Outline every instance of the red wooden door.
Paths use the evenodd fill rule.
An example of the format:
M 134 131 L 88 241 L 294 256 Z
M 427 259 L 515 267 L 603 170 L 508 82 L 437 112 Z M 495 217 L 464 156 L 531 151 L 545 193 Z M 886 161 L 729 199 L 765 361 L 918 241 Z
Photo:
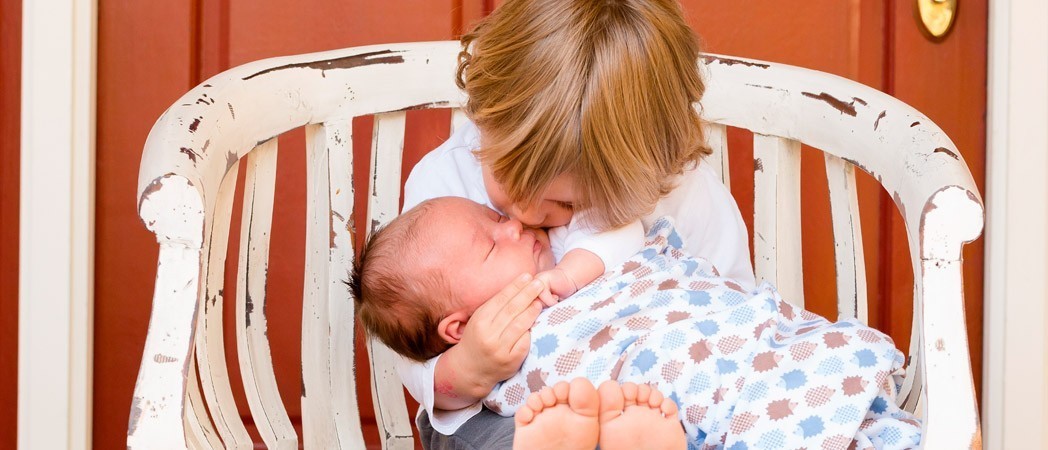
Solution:
M 18 276 L 20 140 L 20 106 L 21 15 L 22 2 L 17 0 L 0 0 L 0 403 L 10 407 L 0 409 L 0 448 L 15 448 L 17 440 L 16 404 L 17 400 L 18 308 Z
M 384 42 L 451 39 L 496 4 L 490 0 L 420 0 L 388 2 L 315 0 L 306 7 L 278 0 L 199 0 L 169 3 L 104 0 L 99 3 L 98 106 L 94 432 L 96 449 L 123 446 L 131 395 L 147 327 L 157 251 L 155 241 L 137 219 L 134 196 L 139 158 L 147 132 L 161 112 L 185 91 L 223 69 L 261 58 Z M 940 44 L 928 43 L 918 31 L 906 0 L 758 0 L 753 2 L 683 1 L 689 21 L 705 41 L 705 50 L 799 65 L 849 77 L 895 95 L 928 115 L 953 137 L 981 187 L 984 179 L 984 148 L 986 0 L 968 1 L 951 36 Z M 299 418 L 299 363 L 305 208 L 303 136 L 299 132 L 280 139 L 278 186 L 274 218 L 267 314 L 277 380 L 292 420 Z M 860 183 L 872 321 L 906 346 L 913 281 L 901 223 L 891 200 L 866 176 Z M 803 242 L 806 299 L 815 311 L 825 313 L 833 307 L 833 245 L 826 234 L 808 233 Z M 977 384 L 981 370 L 982 244 L 977 242 L 966 249 L 966 277 L 972 353 Z M 804 229 L 830 228 L 821 155 L 809 151 L 804 153 Z M 411 112 L 403 172 L 447 135 L 447 114 Z M 747 133 L 731 133 L 733 191 L 749 224 L 752 217 L 752 160 Z M 357 181 L 364 182 L 370 127 L 367 119 L 355 122 Z M 235 280 L 239 203 L 235 207 L 227 280 Z M 239 383 L 234 384 L 241 413 L 249 416 Z M 358 393 L 364 407 L 370 408 L 370 393 L 365 385 Z M 231 335 L 226 346 L 230 359 L 237 353 Z M 240 379 L 236 362 L 229 365 L 231 379 Z M 233 298 L 234 283 L 229 283 L 225 298 Z M 366 359 L 357 361 L 358 370 L 367 371 Z M 227 331 L 233 327 L 232 313 L 227 315 Z

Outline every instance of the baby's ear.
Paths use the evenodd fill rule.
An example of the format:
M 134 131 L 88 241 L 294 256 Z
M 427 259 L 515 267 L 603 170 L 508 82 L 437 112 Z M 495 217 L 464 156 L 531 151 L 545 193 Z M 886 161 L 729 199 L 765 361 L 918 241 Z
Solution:
M 438 333 L 443 340 L 450 344 L 457 344 L 461 339 L 465 326 L 469 319 L 469 315 L 464 312 L 454 312 L 447 316 L 438 323 Z

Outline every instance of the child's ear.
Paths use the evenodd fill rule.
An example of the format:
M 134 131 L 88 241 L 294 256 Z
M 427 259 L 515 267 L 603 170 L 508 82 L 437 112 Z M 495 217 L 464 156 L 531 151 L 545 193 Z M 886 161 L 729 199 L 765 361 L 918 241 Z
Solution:
M 457 344 L 461 339 L 465 326 L 469 319 L 469 315 L 463 312 L 455 312 L 450 314 L 440 321 L 438 325 L 438 333 L 442 339 L 451 344 Z

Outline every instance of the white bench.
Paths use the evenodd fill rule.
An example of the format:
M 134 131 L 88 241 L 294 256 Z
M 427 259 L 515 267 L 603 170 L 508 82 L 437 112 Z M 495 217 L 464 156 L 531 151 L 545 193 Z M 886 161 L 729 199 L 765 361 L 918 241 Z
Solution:
M 364 448 L 353 380 L 353 301 L 342 282 L 353 260 L 351 224 L 354 190 L 368 189 L 367 224 L 384 224 L 398 213 L 406 109 L 452 108 L 453 125 L 461 123 L 464 97 L 452 80 L 460 44 L 451 41 L 372 46 L 263 60 L 227 70 L 188 92 L 161 116 L 146 141 L 139 179 L 139 215 L 161 245 L 149 332 L 134 394 L 128 437 L 128 449 L 186 448 L 253 448 L 232 397 L 222 341 L 223 272 L 239 159 L 248 158 L 236 304 L 238 358 L 254 423 L 268 448 L 298 448 L 298 439 L 277 391 L 263 314 L 278 135 L 305 125 L 307 160 L 307 243 L 302 342 L 302 440 L 306 449 Z M 980 434 L 967 342 L 963 304 L 961 247 L 982 232 L 983 207 L 971 175 L 952 141 L 928 118 L 891 96 L 840 77 L 795 67 L 708 54 L 698 66 L 708 74 L 708 89 L 702 105 L 714 154 L 706 160 L 718 168 L 727 183 L 726 126 L 754 131 L 755 185 L 754 253 L 757 277 L 777 284 L 784 298 L 803 304 L 800 241 L 800 143 L 823 150 L 830 190 L 837 277 L 838 316 L 866 319 L 867 293 L 854 167 L 872 174 L 895 199 L 905 223 L 915 279 L 913 335 L 906 381 L 898 403 L 923 418 L 926 448 L 969 448 Z M 410 421 L 400 385 L 390 363 L 391 352 L 378 342 L 368 342 L 375 410 L 384 448 L 413 448 Z M 353 186 L 351 118 L 375 114 L 370 186 Z

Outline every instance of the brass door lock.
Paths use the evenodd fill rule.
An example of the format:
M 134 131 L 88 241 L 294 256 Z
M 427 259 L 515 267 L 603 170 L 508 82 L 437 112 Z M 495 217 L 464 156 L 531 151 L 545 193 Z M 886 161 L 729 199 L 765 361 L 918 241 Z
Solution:
M 957 4 L 959 0 L 916 0 L 915 10 L 915 14 L 922 32 L 932 40 L 937 42 L 942 41 L 952 28 L 954 22 L 957 14 Z

